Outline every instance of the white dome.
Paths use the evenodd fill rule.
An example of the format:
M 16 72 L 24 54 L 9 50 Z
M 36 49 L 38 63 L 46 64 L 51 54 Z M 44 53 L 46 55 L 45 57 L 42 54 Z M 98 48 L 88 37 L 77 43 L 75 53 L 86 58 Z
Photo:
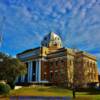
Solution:
M 62 47 L 62 43 L 61 39 L 56 33 L 52 32 L 50 33 L 44 37 L 43 41 L 41 43 L 42 46 L 49 47 L 55 47 L 53 46 L 60 48 Z

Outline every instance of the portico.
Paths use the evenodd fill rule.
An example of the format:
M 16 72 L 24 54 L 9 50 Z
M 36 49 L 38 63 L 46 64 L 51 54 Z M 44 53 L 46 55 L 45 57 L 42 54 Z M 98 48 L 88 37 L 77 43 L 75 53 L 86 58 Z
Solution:
M 34 60 L 25 62 L 27 67 L 27 73 L 25 75 L 21 76 L 21 82 L 31 83 L 32 82 L 41 82 L 41 61 L 39 58 L 38 60 Z

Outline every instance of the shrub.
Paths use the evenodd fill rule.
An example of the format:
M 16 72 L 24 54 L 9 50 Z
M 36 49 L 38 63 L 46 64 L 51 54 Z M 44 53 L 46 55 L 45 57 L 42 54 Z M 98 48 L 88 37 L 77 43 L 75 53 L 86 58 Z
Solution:
M 0 83 L 0 94 L 9 94 L 10 90 L 10 86 L 8 84 Z
M 14 89 L 15 87 L 15 83 L 13 82 L 8 82 L 7 84 L 12 88 L 10 89 Z

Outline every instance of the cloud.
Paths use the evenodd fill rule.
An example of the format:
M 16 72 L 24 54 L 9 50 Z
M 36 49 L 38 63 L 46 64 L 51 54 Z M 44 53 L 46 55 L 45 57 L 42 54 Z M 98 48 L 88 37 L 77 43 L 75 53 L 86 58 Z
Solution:
M 22 16 L 28 18 L 26 19 L 31 19 L 32 18 L 32 14 L 31 13 L 26 6 L 24 6 L 20 8 L 20 13 L 22 13 Z
M 3 14 L 6 17 L 5 26 L 3 30 L 4 34 L 4 43 L 3 50 L 4 50 L 11 53 L 14 52 L 13 54 L 16 54 L 16 52 L 22 51 L 26 49 L 32 48 L 35 46 L 39 46 L 42 39 L 45 35 L 51 31 L 53 31 L 60 35 L 62 38 L 64 46 L 73 48 L 74 47 L 92 53 L 95 51 L 97 52 L 96 49 L 100 48 L 99 40 L 100 38 L 100 9 L 100 5 L 99 0 L 38 0 L 33 0 L 35 1 L 30 0 L 24 1 L 26 0 L 1 0 L 0 3 L 0 19 Z M 97 54 L 97 57 L 99 57 L 99 54 Z M 5 49 L 8 48 L 10 49 Z

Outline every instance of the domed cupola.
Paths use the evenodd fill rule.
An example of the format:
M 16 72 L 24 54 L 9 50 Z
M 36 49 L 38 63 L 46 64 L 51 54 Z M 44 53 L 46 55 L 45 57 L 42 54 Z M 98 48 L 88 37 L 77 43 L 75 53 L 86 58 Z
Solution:
M 42 46 L 48 47 L 52 47 L 61 48 L 62 47 L 62 43 L 61 39 L 56 33 L 52 32 L 51 32 L 47 35 L 46 35 L 41 43 Z

